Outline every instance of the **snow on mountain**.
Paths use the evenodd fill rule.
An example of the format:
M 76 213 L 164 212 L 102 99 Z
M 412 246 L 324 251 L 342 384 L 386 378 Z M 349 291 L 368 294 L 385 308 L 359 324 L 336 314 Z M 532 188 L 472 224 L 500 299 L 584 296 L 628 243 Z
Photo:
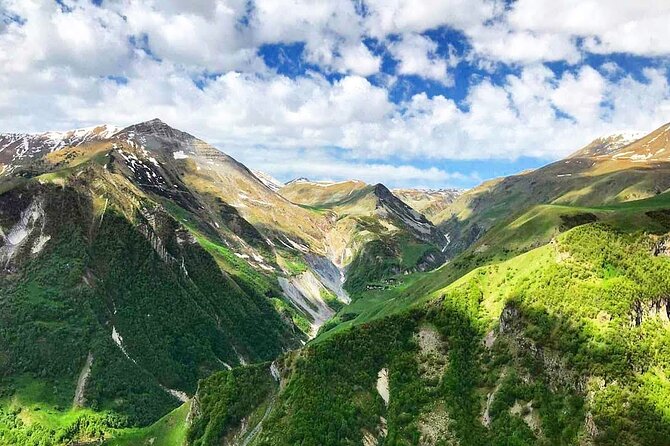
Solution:
M 109 139 L 119 131 L 118 127 L 104 124 L 96 126 L 66 131 L 52 131 L 34 134 L 24 133 L 0 133 L 0 158 L 1 174 L 9 173 L 30 160 L 39 158 L 49 153 L 68 147 L 76 147 L 88 142 Z
M 272 176 L 264 172 L 257 170 L 252 169 L 251 172 L 264 184 L 273 191 L 276 192 L 285 185 L 283 183 Z
M 622 148 L 631 144 L 644 136 L 644 132 L 632 131 L 624 131 L 597 138 L 593 141 L 583 148 L 572 154 L 569 158 L 597 157 L 610 155 Z

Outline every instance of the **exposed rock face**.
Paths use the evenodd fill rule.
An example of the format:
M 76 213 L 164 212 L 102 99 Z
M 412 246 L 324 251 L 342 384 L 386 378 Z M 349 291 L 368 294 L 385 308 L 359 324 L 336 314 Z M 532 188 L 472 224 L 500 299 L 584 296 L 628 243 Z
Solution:
M 398 219 L 404 226 L 408 228 L 413 235 L 419 239 L 429 243 L 433 243 L 441 247 L 446 245 L 446 239 L 443 233 L 430 222 L 426 217 L 409 206 L 392 194 L 392 192 L 382 184 L 376 184 L 374 187 L 374 193 L 378 198 L 377 211 L 386 215 L 392 219 Z
M 299 275 L 288 278 L 278 277 L 278 282 L 284 293 L 291 301 L 311 319 L 312 323 L 312 331 L 311 335 L 315 336 L 320 326 L 333 316 L 334 312 L 323 299 L 322 294 L 323 286 L 311 271 L 307 271 Z
M 346 304 L 350 303 L 351 300 L 347 292 L 343 288 L 345 277 L 343 269 L 338 268 L 335 264 L 325 257 L 312 254 L 306 254 L 305 259 L 324 286 L 334 293 L 340 301 Z
M 382 398 L 388 407 L 390 397 L 389 388 L 389 382 L 388 369 L 383 367 L 378 373 L 378 378 L 376 387 L 379 394 Z
M 517 400 L 514 404 L 510 409 L 510 413 L 517 416 L 521 417 L 523 420 L 536 435 L 540 436 L 542 432 L 539 415 L 537 411 L 533 406 L 533 402 L 532 400 L 526 403 L 521 402 Z
M 21 212 L 19 220 L 10 228 L 4 230 L 0 226 L 0 234 L 3 244 L 0 248 L 0 265 L 6 269 L 9 267 L 10 263 L 23 247 L 31 246 L 31 253 L 36 254 L 41 251 L 50 238 L 50 236 L 44 233 L 45 223 L 45 214 L 42 199 L 38 197 L 33 199 L 25 210 Z
M 418 429 L 420 433 L 418 446 L 454 445 L 458 445 L 459 441 L 454 432 L 453 425 L 454 421 L 449 415 L 443 406 L 440 404 L 429 412 L 422 414 L 418 421 Z
M 505 335 L 513 348 L 521 352 L 526 352 L 542 364 L 542 368 L 549 381 L 550 390 L 555 390 L 560 387 L 571 389 L 579 393 L 584 393 L 586 388 L 586 379 L 568 367 L 560 353 L 551 349 L 537 345 L 534 341 L 525 336 L 523 331 L 524 325 L 523 316 L 520 309 L 513 303 L 508 303 L 502 311 L 499 321 L 499 330 L 501 335 Z
M 78 379 L 74 397 L 73 400 L 73 407 L 83 407 L 85 403 L 85 390 L 88 379 L 90 375 L 92 365 L 94 358 L 91 352 L 89 352 L 85 361 L 85 363 L 81 371 Z
M 670 298 L 664 297 L 645 302 L 636 301 L 630 314 L 631 324 L 635 326 L 640 326 L 645 319 L 652 318 L 657 318 L 666 324 L 670 322 Z
M 661 238 L 653 245 L 652 250 L 653 255 L 658 256 L 670 256 L 670 237 L 665 236 Z
M 428 380 L 430 386 L 438 385 L 441 380 L 448 365 L 448 352 L 447 345 L 438 331 L 434 328 L 430 326 L 422 326 L 416 336 L 416 339 L 419 346 L 419 353 L 417 359 L 419 363 L 419 370 L 423 378 Z

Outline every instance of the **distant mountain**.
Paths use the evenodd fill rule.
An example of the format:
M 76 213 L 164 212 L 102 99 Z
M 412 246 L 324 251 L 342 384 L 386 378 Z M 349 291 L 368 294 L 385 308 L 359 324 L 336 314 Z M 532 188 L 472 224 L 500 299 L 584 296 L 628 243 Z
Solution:
M 569 157 L 532 171 L 489 181 L 464 193 L 432 219 L 450 238 L 451 242 L 445 253 L 452 257 L 469 248 L 485 251 L 496 245 L 513 250 L 526 250 L 546 241 L 568 226 L 562 222 L 571 215 L 588 213 L 607 220 L 609 215 L 603 210 L 587 208 L 609 205 L 616 205 L 635 200 L 649 199 L 668 190 L 670 185 L 670 125 L 665 125 L 647 135 L 627 137 L 620 135 L 598 138 Z M 652 218 L 642 212 L 639 217 L 642 223 Z M 529 230 L 519 230 L 520 226 Z
M 441 212 L 459 196 L 462 192 L 460 189 L 450 189 L 392 189 L 393 194 L 402 200 L 414 209 L 420 212 L 429 219 L 431 219 Z
M 401 273 L 431 269 L 441 265 L 445 261 L 442 252 L 447 243 L 446 237 L 424 216 L 396 197 L 391 191 L 381 184 L 371 185 L 355 180 L 336 182 L 313 182 L 305 179 L 291 182 L 279 190 L 280 194 L 295 203 L 326 212 L 333 224 L 326 236 L 331 250 L 330 256 L 334 262 L 347 270 L 347 289 L 354 290 L 378 286 L 377 280 Z
M 31 162 L 59 149 L 77 147 L 83 144 L 108 139 L 121 129 L 108 125 L 101 125 L 62 132 L 47 132 L 36 134 L 14 133 L 0 133 L 0 175 L 5 175 L 20 169 Z
M 264 172 L 257 170 L 252 170 L 252 173 L 262 182 L 268 187 L 276 193 L 280 188 L 284 186 L 284 183 L 283 183 L 270 175 Z
M 619 149 L 628 145 L 641 138 L 644 134 L 640 132 L 623 132 L 597 138 L 586 146 L 569 156 L 569 158 L 578 158 L 589 157 L 606 156 L 610 155 Z

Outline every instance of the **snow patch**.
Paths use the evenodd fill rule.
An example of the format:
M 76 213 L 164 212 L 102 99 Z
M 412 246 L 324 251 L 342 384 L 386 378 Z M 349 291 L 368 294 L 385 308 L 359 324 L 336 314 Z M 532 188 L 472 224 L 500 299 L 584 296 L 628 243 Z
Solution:
M 181 150 L 173 152 L 173 158 L 177 160 L 190 158 L 189 157 L 183 150 Z

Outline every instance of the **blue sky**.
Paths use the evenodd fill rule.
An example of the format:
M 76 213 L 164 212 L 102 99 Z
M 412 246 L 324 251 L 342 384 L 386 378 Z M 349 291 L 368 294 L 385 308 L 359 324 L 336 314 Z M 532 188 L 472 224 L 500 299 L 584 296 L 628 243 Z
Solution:
M 46 131 L 108 123 L 122 126 L 156 117 L 204 139 L 248 165 L 286 181 L 299 175 L 321 180 L 355 178 L 396 186 L 469 188 L 486 179 L 540 166 L 576 150 L 598 136 L 625 131 L 648 132 L 670 120 L 670 3 L 656 0 L 623 1 L 587 0 L 521 0 L 509 2 L 481 0 L 197 0 L 192 2 L 139 0 L 3 0 L 0 6 L 0 131 Z

